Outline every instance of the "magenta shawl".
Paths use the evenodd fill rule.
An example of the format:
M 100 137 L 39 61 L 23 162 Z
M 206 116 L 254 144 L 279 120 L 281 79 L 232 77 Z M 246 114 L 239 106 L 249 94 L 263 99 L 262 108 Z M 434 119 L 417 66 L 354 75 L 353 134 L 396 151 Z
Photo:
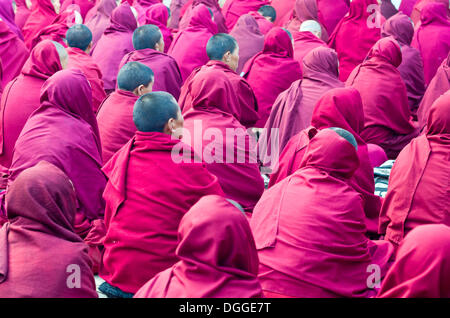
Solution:
M 421 13 L 420 25 L 416 28 L 412 45 L 420 51 L 423 60 L 425 81 L 427 85 L 430 83 L 442 61 L 446 59 L 450 50 L 450 20 L 446 14 L 447 10 L 443 3 L 430 3 L 424 7 Z
M 138 15 L 138 18 L 137 18 L 139 25 L 143 25 L 147 23 L 145 23 L 146 15 L 146 11 L 154 5 L 159 4 L 161 4 L 162 0 L 135 0 L 132 5 L 136 10 Z
M 272 106 L 279 94 L 289 88 L 291 84 L 302 77 L 301 69 L 299 63 L 293 59 L 294 56 L 292 42 L 287 32 L 283 28 L 275 27 L 266 35 L 263 52 L 259 53 L 246 63 L 243 70 L 244 77 L 253 89 L 255 93 L 258 103 L 260 119 L 255 125 L 255 127 L 263 128 L 271 112 Z
M 325 28 L 328 34 L 332 34 L 335 28 L 338 24 L 341 19 L 348 13 L 350 4 L 350 0 L 316 0 L 317 2 L 318 16 L 318 20 Z
M 371 48 L 380 38 L 380 30 L 376 26 L 376 20 L 379 19 L 380 27 L 383 22 L 381 16 L 378 11 L 375 19 L 370 18 L 372 13 L 368 9 L 369 5 L 377 7 L 377 0 L 353 0 L 350 5 L 349 13 L 339 22 L 334 31 L 330 36 L 328 44 L 331 48 L 335 49 L 339 58 L 340 68 L 340 79 L 345 82 L 349 75 L 356 66 L 362 62 Z M 368 26 L 368 20 L 374 23 L 373 27 Z
M 17 11 L 16 12 L 14 20 L 17 27 L 21 30 L 25 24 L 28 18 L 31 13 L 31 10 L 27 7 L 26 0 L 16 0 Z
M 183 81 L 187 79 L 194 69 L 207 63 L 209 59 L 206 52 L 206 47 L 207 43 L 212 36 L 217 33 L 217 26 L 214 21 L 212 21 L 210 13 L 206 6 L 200 4 L 194 8 L 191 14 L 191 19 L 188 27 L 177 34 L 169 49 L 168 54 L 176 60 L 180 69 Z
M 368 143 L 373 143 L 382 147 L 386 152 L 389 158 L 394 159 L 405 145 L 409 143 L 418 134 L 411 122 L 411 114 L 409 108 L 406 87 L 397 68 L 402 63 L 402 56 L 400 47 L 396 40 L 391 37 L 386 37 L 378 41 L 369 52 L 364 62 L 354 69 L 347 80 L 346 85 L 354 87 L 360 92 L 363 101 L 365 120 L 365 127 L 360 136 Z
M 17 25 L 16 26 L 15 20 L 15 16 L 12 4 L 12 0 L 0 0 L 0 19 L 1 19 L 7 24 L 11 31 L 13 31 L 23 42 L 23 37 L 22 33 Z
M 36 0 L 33 4 L 31 13 L 26 22 L 22 30 L 25 41 L 26 46 L 31 49 L 31 43 L 36 36 L 42 29 L 50 24 L 55 19 L 57 15 L 54 10 L 51 0 Z
M 7 211 L 10 221 L 0 229 L 0 297 L 27 298 L 97 298 L 93 273 L 90 268 L 91 262 L 88 256 L 88 247 L 74 231 L 73 225 L 75 220 L 76 210 L 76 195 L 71 181 L 59 168 L 45 161 L 40 161 L 34 166 L 24 171 L 11 185 L 6 196 L 7 206 Z M 74 270 L 78 270 L 80 284 L 80 288 L 69 288 L 70 276 Z
M 228 29 L 226 25 L 225 19 L 222 13 L 221 9 L 219 5 L 218 0 L 193 0 L 188 6 L 181 19 L 179 23 L 179 30 L 183 30 L 189 27 L 192 16 L 196 6 L 202 4 L 211 9 L 213 13 L 214 17 L 214 22 L 217 26 L 218 33 L 228 33 Z
M 134 50 L 132 42 L 132 35 L 137 26 L 137 22 L 128 3 L 125 3 L 114 9 L 111 15 L 110 24 L 92 51 L 92 56 L 102 71 L 105 90 L 114 90 L 116 87 L 117 77 L 119 70 L 119 64 L 123 57 L 128 53 Z
M 406 234 L 414 228 L 423 224 L 445 224 L 450 226 L 450 208 L 449 199 L 450 187 L 449 182 L 450 170 L 449 165 L 450 143 L 450 93 L 448 92 L 435 101 L 430 110 L 426 133 L 415 139 L 401 152 L 392 169 L 389 180 L 389 187 L 383 205 L 380 217 L 380 234 L 386 233 L 385 239 L 389 240 L 395 244 L 399 244 Z
M 418 50 L 410 46 L 414 32 L 414 28 L 409 17 L 400 12 L 399 12 L 387 20 L 383 25 L 381 31 L 381 36 L 383 37 L 392 36 L 397 40 L 401 48 L 402 54 L 402 62 L 398 68 L 397 68 L 406 86 L 408 96 L 408 100 L 411 112 L 411 113 L 415 119 L 417 110 L 417 109 L 425 91 L 425 86 L 423 64 L 422 59 Z
M 61 0 L 61 5 L 60 12 L 64 12 L 65 11 L 71 7 L 75 8 L 81 15 L 84 21 L 89 10 L 93 8 L 95 4 L 96 0 Z
M 154 4 L 146 11 L 143 25 L 144 24 L 152 24 L 158 26 L 163 36 L 165 45 L 164 48 L 164 52 L 167 53 L 171 44 L 173 40 L 172 30 L 167 27 L 167 23 L 169 18 L 169 12 L 167 7 L 163 4 Z
M 136 293 L 135 298 L 262 298 L 262 290 L 257 277 L 259 262 L 255 244 L 251 230 L 245 215 L 223 198 L 218 196 L 205 196 L 189 210 L 181 220 L 178 232 L 179 242 L 176 252 L 179 261 L 170 268 L 158 274 Z
M 254 17 L 248 14 L 244 14 L 238 19 L 230 33 L 236 40 L 238 44 L 239 48 L 239 62 L 238 67 L 236 71 L 237 74 L 240 74 L 246 62 L 255 55 L 263 50 L 264 44 L 264 36 L 260 29 L 256 20 Z
M 260 13 L 252 11 L 253 12 L 249 12 L 249 16 L 250 15 L 255 18 L 261 32 L 264 36 L 273 28 L 274 24 L 261 15 Z
M 442 224 L 436 225 L 424 225 L 417 228 L 410 233 L 401 244 L 396 255 L 396 260 L 388 272 L 384 280 L 379 293 L 376 297 L 383 298 L 450 298 L 450 227 Z
M 327 44 L 320 39 L 311 32 L 305 31 L 307 32 L 296 32 L 293 37 L 294 37 L 294 58 L 302 67 L 302 60 L 309 52 L 318 47 L 327 47 Z
M 226 0 L 222 8 L 222 12 L 225 19 L 228 30 L 232 30 L 240 17 L 253 11 L 258 11 L 260 7 L 271 4 L 269 0 Z
M 91 228 L 91 222 L 104 216 L 104 203 L 101 197 L 106 183 L 106 178 L 100 169 L 102 164 L 100 139 L 96 119 L 92 109 L 92 92 L 88 81 L 81 71 L 76 69 L 67 69 L 56 73 L 46 81 L 41 91 L 41 106 L 32 113 L 25 125 L 16 143 L 8 184 L 12 183 L 24 170 L 43 160 L 50 162 L 65 172 L 72 181 L 76 191 L 79 205 L 74 225 L 76 232 L 83 238 Z
M 266 191 L 254 210 L 250 223 L 254 235 L 260 261 L 259 277 L 263 290 L 293 297 L 370 297 L 377 293 L 367 287 L 367 267 L 372 264 L 380 265 L 382 277 L 387 270 L 387 263 L 393 252 L 393 248 L 389 242 L 381 241 L 375 243 L 367 239 L 364 219 L 363 202 L 359 193 L 354 190 L 349 181 L 359 166 L 359 159 L 355 148 L 346 140 L 333 131 L 326 129 L 317 134 L 309 144 L 299 168 L 293 175 Z
M 420 24 L 421 16 L 422 12 L 427 5 L 431 3 L 440 3 L 444 4 L 446 9 L 443 10 L 447 12 L 447 16 L 450 16 L 449 0 L 417 0 L 414 5 L 412 12 L 411 12 L 410 16 L 414 24 L 414 25 L 418 26 Z
M 88 26 L 92 33 L 93 37 L 92 40 L 94 46 L 101 37 L 104 32 L 110 23 L 110 17 L 113 11 L 117 6 L 115 0 L 99 0 L 96 6 L 92 9 L 90 11 L 85 20 L 85 25 Z

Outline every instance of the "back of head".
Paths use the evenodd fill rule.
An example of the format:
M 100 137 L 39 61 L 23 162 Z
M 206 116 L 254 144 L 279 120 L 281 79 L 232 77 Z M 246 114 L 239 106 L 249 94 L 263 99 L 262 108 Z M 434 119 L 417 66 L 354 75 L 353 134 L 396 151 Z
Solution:
M 398 12 L 387 20 L 382 26 L 381 31 L 381 36 L 384 37 L 392 36 L 399 42 L 404 45 L 410 45 L 412 41 L 414 33 L 414 26 L 412 20 L 407 16 L 401 12 Z
M 336 78 L 337 81 L 339 74 L 339 64 L 338 57 L 336 51 L 328 47 L 319 46 L 315 48 L 309 52 L 304 56 L 302 61 L 303 67 L 303 73 L 304 77 L 308 77 L 312 75 L 311 71 L 316 74 L 320 74 L 321 77 L 325 75 L 331 76 Z
M 313 20 L 307 20 L 303 22 L 300 27 L 300 32 L 306 32 L 308 31 L 315 35 L 317 38 L 321 38 L 322 34 L 321 26 L 320 25 L 317 21 Z
M 262 16 L 270 18 L 272 23 L 275 22 L 276 18 L 276 12 L 275 8 L 269 5 L 263 5 L 258 11 Z
M 159 43 L 162 37 L 162 34 L 160 30 L 156 25 L 148 24 L 141 26 L 134 31 L 133 36 L 133 46 L 135 50 L 150 49 L 155 49 L 156 44 Z
M 223 33 L 219 33 L 211 37 L 208 42 L 206 48 L 207 54 L 210 60 L 221 60 L 227 52 L 233 53 L 237 47 L 237 43 L 235 39 L 231 35 Z
M 143 64 L 139 62 L 129 62 L 123 66 L 120 70 L 117 79 L 118 89 L 132 92 L 141 85 L 148 86 L 154 79 L 154 73 L 150 68 Z
M 32 50 L 28 59 L 25 63 L 22 69 L 22 73 L 40 78 L 45 80 L 52 75 L 58 71 L 62 69 L 61 59 L 57 47 L 52 40 L 43 40 L 36 45 Z
M 402 63 L 402 54 L 400 46 L 396 40 L 391 36 L 380 39 L 376 42 L 371 49 L 367 55 L 366 60 L 370 59 L 375 58 L 383 60 L 387 62 L 396 68 Z
M 450 91 L 448 91 L 442 95 L 434 102 L 430 108 L 427 123 L 428 130 L 427 131 L 427 135 L 450 135 Z
M 285 29 L 278 27 L 274 27 L 266 34 L 264 43 L 264 47 L 263 52 L 266 53 L 272 53 L 279 54 L 284 56 L 293 58 L 294 54 L 293 46 L 292 41 L 292 35 Z
M 89 45 L 92 41 L 92 33 L 89 28 L 85 25 L 81 24 L 77 24 L 68 29 L 66 33 L 66 39 L 69 47 L 74 47 L 84 51 L 87 49 Z
M 175 99 L 171 94 L 164 92 L 152 92 L 142 96 L 135 102 L 133 113 L 133 120 L 139 132 L 163 132 L 166 124 L 171 118 L 177 119 L 180 108 Z
M 422 25 L 426 25 L 431 23 L 435 23 L 442 24 L 449 26 L 450 24 L 448 17 L 449 11 L 448 4 L 440 3 L 442 2 L 434 2 L 426 3 L 421 12 L 420 16 L 420 20 Z

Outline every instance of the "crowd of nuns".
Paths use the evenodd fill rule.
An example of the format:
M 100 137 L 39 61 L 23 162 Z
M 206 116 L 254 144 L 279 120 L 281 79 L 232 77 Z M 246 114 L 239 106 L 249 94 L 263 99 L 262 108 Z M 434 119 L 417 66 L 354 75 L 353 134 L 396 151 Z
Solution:
M 0 297 L 167 298 L 450 298 L 450 0 L 69 0 L 0 0 Z

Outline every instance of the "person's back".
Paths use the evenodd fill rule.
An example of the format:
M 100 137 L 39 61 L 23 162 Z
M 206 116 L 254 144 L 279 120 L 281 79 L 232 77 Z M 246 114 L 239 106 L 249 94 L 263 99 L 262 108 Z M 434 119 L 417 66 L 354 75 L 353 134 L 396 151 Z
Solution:
M 324 41 L 320 40 L 321 32 L 320 24 L 314 20 L 306 20 L 301 24 L 299 32 L 294 33 L 294 58 L 302 67 L 302 61 L 305 56 L 314 49 L 318 47 L 328 47 Z
M 153 86 L 153 91 L 164 91 L 169 93 L 178 100 L 180 93 L 182 82 L 180 70 L 176 61 L 173 57 L 164 53 L 166 46 L 166 44 L 159 28 L 155 25 L 144 25 L 135 30 L 133 34 L 133 46 L 135 50 L 125 55 L 120 63 L 119 68 L 120 68 L 127 63 L 134 61 L 142 63 L 152 69 L 156 79 Z
M 133 294 L 153 276 L 177 262 L 175 251 L 177 244 L 177 232 L 179 223 L 184 214 L 204 195 L 213 194 L 224 195 L 216 178 L 209 173 L 200 161 L 194 161 L 192 150 L 188 149 L 175 136 L 183 126 L 183 118 L 175 100 L 170 94 L 163 92 L 154 92 L 142 96 L 135 104 L 133 116 L 137 129 L 136 135 L 109 162 L 103 169 L 110 179 L 104 193 L 106 203 L 105 222 L 108 229 L 104 244 L 105 248 L 100 275 L 108 284 L 124 292 Z M 179 155 L 183 148 L 187 152 L 187 156 Z
M 154 80 L 154 75 L 151 69 L 138 62 L 131 62 L 124 65 L 119 72 L 118 79 L 118 89 L 109 95 L 100 106 L 97 116 L 101 141 L 102 141 L 102 150 L 103 164 L 107 163 L 112 156 L 133 137 L 136 131 L 136 127 L 133 121 L 133 108 L 135 103 L 139 97 L 147 93 L 151 92 Z
M 69 29 L 66 34 L 66 38 L 69 48 L 67 49 L 68 55 L 68 59 L 67 68 L 71 68 L 71 67 L 80 69 L 84 73 L 92 88 L 92 93 L 93 109 L 95 113 L 106 96 L 103 86 L 102 74 L 100 68 L 89 54 L 92 47 L 92 33 L 87 26 L 78 24 Z

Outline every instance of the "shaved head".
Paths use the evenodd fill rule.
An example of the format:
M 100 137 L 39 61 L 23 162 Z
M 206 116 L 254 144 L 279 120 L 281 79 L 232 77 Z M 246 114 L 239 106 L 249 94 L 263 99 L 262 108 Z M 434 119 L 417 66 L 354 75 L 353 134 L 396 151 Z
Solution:
M 271 22 L 275 22 L 276 18 L 276 12 L 275 8 L 269 5 L 263 5 L 258 11 L 261 15 L 265 17 L 270 18 Z
M 237 42 L 231 35 L 223 33 L 219 33 L 211 37 L 207 44 L 206 50 L 208 56 L 210 60 L 222 60 L 224 56 L 227 52 L 233 53 L 237 47 Z
M 149 24 L 148 25 L 144 25 L 138 28 L 134 31 L 132 40 L 133 42 L 133 46 L 135 50 L 140 50 L 149 48 L 150 49 L 155 49 L 156 44 L 160 42 L 162 37 L 162 34 L 158 26 Z
M 319 38 L 321 38 L 322 32 L 320 24 L 317 21 L 313 20 L 307 20 L 303 22 L 300 27 L 300 32 L 303 32 L 308 31 L 312 33 L 318 37 Z
M 92 33 L 89 28 L 85 25 L 81 24 L 77 24 L 68 29 L 66 33 L 66 38 L 68 46 L 78 48 L 84 51 L 88 48 L 89 45 L 92 41 Z
M 124 90 L 132 92 L 141 85 L 147 86 L 154 81 L 154 73 L 150 68 L 143 64 L 139 62 L 129 62 L 123 66 L 120 70 L 117 78 L 118 88 Z

